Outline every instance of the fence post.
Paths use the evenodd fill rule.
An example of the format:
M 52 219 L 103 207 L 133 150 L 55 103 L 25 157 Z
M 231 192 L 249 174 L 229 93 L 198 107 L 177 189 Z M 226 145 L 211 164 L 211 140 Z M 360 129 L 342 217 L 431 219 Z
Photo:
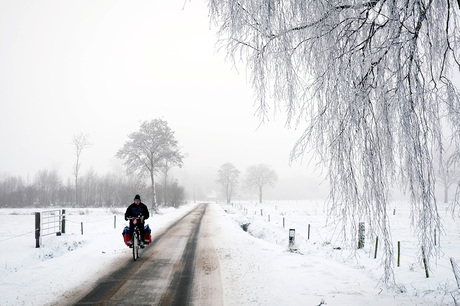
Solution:
M 295 229 L 289 229 L 289 247 L 292 251 L 292 249 L 295 243 Z
M 400 241 L 398 241 L 398 255 L 397 262 L 397 266 L 400 267 Z
M 310 240 L 310 224 L 308 224 L 308 240 Z
M 114 229 L 116 229 L 116 215 L 114 215 Z
M 270 222 L 270 215 L 268 215 L 268 222 Z
M 424 254 L 424 249 L 422 246 L 422 251 L 423 261 L 425 269 L 426 278 L 429 278 L 429 274 L 427 265 L 426 261 L 425 252 Z
M 377 256 L 378 244 L 378 236 L 376 237 L 375 248 L 374 258 L 375 260 Z
M 455 263 L 453 258 L 450 258 L 450 260 L 452 267 L 453 271 L 457 284 L 457 285 L 460 290 L 460 271 L 458 271 L 458 268 Z
M 66 214 L 65 216 L 66 210 L 64 209 L 62 209 L 62 219 L 61 223 L 62 233 L 65 233 L 65 218 Z
M 83 222 L 81 222 L 81 235 L 83 235 Z
M 263 216 L 263 210 L 261 208 L 260 213 L 261 211 L 261 216 Z
M 36 244 L 36 248 L 40 248 L 40 212 L 35 212 L 35 234 Z
M 364 222 L 360 222 L 359 225 L 359 230 L 358 245 L 358 249 L 364 248 L 365 236 L 365 227 Z
M 285 217 L 283 217 L 283 228 L 285 228 Z

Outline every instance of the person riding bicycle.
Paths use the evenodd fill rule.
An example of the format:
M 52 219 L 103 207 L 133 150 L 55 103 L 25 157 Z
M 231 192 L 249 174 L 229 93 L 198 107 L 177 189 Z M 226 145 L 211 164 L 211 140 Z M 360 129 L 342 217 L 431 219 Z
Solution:
M 137 224 L 140 232 L 140 246 L 143 247 L 144 245 L 144 220 L 149 219 L 149 212 L 147 206 L 141 202 L 141 197 L 137 194 L 134 198 L 134 203 L 130 204 L 125 213 L 125 219 L 127 222 L 128 218 L 141 217 Z M 129 238 L 130 236 L 129 245 L 131 246 L 133 242 L 133 235 L 135 226 L 132 219 L 128 219 L 130 220 L 129 231 Z

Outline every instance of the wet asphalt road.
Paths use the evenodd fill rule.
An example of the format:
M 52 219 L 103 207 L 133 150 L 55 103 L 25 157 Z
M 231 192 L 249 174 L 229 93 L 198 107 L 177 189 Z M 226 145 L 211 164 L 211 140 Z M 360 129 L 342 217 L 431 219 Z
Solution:
M 140 257 L 136 262 L 130 257 L 113 271 L 101 279 L 93 289 L 77 301 L 75 305 L 222 305 L 222 294 L 220 274 L 218 260 L 212 245 L 211 239 L 207 239 L 212 228 L 210 218 L 206 214 L 207 204 L 200 204 L 162 232 L 153 237 L 150 245 L 140 251 Z

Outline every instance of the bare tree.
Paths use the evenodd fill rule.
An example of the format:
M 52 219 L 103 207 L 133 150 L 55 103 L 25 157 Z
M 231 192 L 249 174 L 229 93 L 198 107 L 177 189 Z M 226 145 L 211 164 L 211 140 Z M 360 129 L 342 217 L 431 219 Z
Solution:
M 123 159 L 128 174 L 139 173 L 141 176 L 148 175 L 151 183 L 152 210 L 157 213 L 158 209 L 156 199 L 155 176 L 161 169 L 167 161 L 182 164 L 182 156 L 178 147 L 178 143 L 174 136 L 174 133 L 165 121 L 161 119 L 155 119 L 150 121 L 144 121 L 141 125 L 139 131 L 131 133 L 128 137 L 129 139 L 117 153 L 116 157 Z
M 264 187 L 269 186 L 274 186 L 278 179 L 276 172 L 270 168 L 270 166 L 263 164 L 249 166 L 246 172 L 245 185 L 251 188 L 255 188 L 258 192 L 259 198 L 259 203 L 262 203 L 263 195 L 263 191 Z
M 237 185 L 240 172 L 232 163 L 225 163 L 219 168 L 218 173 L 218 177 L 217 182 L 222 188 L 222 190 L 226 198 L 227 204 L 229 204 L 236 190 Z
M 89 207 L 94 206 L 94 203 L 101 203 L 98 199 L 100 192 L 98 189 L 99 185 L 99 179 L 92 166 L 81 179 L 80 186 L 81 184 L 81 204 L 85 207 Z
M 52 204 L 56 204 L 57 201 L 58 191 L 62 183 L 57 171 L 58 170 L 52 169 L 54 170 L 49 171 L 45 169 L 38 172 L 35 177 L 35 183 L 37 190 L 37 197 L 38 203 L 44 207 L 46 207 Z
M 383 281 L 394 283 L 393 267 L 394 263 L 387 211 L 389 207 L 389 190 L 395 182 L 408 190 L 411 197 L 413 218 L 420 244 L 429 259 L 436 251 L 432 231 L 440 228 L 440 220 L 434 195 L 435 177 L 432 161 L 432 152 L 439 149 L 442 132 L 439 119 L 444 115 L 459 135 L 460 107 L 458 89 L 454 86 L 450 72 L 451 65 L 459 66 L 459 3 L 454 0 L 362 0 L 306 0 L 268 1 L 252 0 L 209 0 L 210 16 L 220 28 L 221 42 L 231 58 L 245 60 L 252 73 L 251 80 L 257 94 L 259 115 L 263 121 L 272 103 L 266 97 L 273 97 L 274 109 L 285 109 L 288 115 L 287 125 L 307 126 L 292 152 L 291 159 L 302 156 L 309 147 L 313 148 L 326 166 L 331 187 L 330 197 L 332 210 L 343 222 L 344 240 L 357 235 L 357 221 L 367 220 L 383 240 L 385 248 L 384 262 L 385 272 Z
M 83 150 L 90 147 L 89 136 L 86 134 L 81 133 L 78 135 L 74 135 L 72 144 L 73 143 L 75 150 L 75 154 L 76 160 L 74 165 L 73 172 L 75 179 L 75 204 L 78 208 L 79 202 L 79 196 L 78 198 L 79 192 L 79 171 L 81 166 L 80 161 L 80 157 Z
M 435 162 L 436 173 L 437 181 L 443 188 L 444 194 L 443 199 L 445 204 L 449 202 L 449 191 L 450 187 L 458 182 L 460 177 L 460 172 L 457 164 L 455 161 L 455 153 L 449 152 L 449 150 L 443 153 L 439 158 L 439 162 Z
M 185 157 L 177 150 L 175 151 L 171 151 L 169 152 L 169 156 L 166 156 L 162 163 L 160 167 L 162 174 L 163 172 L 164 186 L 163 184 L 164 192 L 164 202 L 165 206 L 167 204 L 168 196 L 168 180 L 170 171 L 174 166 L 182 167 L 182 159 Z

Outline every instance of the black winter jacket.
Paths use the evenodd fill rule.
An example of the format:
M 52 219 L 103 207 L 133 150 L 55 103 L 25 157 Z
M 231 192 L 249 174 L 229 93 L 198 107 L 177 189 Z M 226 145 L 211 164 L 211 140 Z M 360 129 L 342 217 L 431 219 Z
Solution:
M 141 202 L 138 206 L 134 203 L 131 204 L 127 209 L 125 213 L 125 220 L 127 220 L 129 216 L 130 217 L 138 217 L 141 213 L 145 220 L 149 218 L 149 212 L 147 206 Z

